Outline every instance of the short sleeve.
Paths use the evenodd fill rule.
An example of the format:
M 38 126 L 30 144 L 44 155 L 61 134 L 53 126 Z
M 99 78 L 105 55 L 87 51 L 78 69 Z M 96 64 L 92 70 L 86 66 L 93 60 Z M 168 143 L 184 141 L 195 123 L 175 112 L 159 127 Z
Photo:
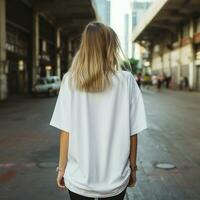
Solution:
M 60 88 L 59 92 L 52 116 L 49 124 L 54 127 L 64 131 L 67 132 L 71 131 L 70 130 L 70 112 L 69 114 L 70 108 L 69 110 L 70 104 L 70 94 L 67 81 L 67 75 L 66 73 L 63 77 Z
M 131 75 L 130 88 L 130 109 L 130 135 L 134 135 L 139 133 L 145 129 L 147 128 L 146 112 L 145 109 L 142 93 L 133 75 Z

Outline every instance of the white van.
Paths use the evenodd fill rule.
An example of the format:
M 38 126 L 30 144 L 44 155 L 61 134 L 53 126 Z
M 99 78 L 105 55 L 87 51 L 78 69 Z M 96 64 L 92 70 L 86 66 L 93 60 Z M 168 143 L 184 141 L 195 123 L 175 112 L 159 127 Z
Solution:
M 49 96 L 53 95 L 51 94 L 57 95 L 59 91 L 61 82 L 60 78 L 57 76 L 49 76 L 47 77 L 43 77 L 38 79 L 32 89 L 33 95 L 39 94 L 44 93 L 42 94 L 47 94 Z

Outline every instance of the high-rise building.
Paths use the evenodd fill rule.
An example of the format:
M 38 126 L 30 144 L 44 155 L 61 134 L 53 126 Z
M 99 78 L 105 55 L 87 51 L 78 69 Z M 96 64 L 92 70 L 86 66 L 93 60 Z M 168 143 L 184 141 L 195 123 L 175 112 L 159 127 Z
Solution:
M 111 5 L 110 0 L 95 0 L 94 3 L 95 1 L 95 5 L 97 9 L 98 18 L 99 17 L 101 21 L 107 25 L 110 25 L 110 8 L 111 10 L 110 5 Z
M 132 3 L 132 24 L 133 30 L 134 28 L 142 18 L 142 17 L 147 9 L 148 9 L 151 4 L 151 1 L 142 1 L 134 0 Z
M 129 34 L 129 16 L 130 15 L 126 14 L 124 16 L 124 51 L 126 55 L 128 55 L 129 47 L 129 37 L 127 37 Z
M 122 49 L 127 57 L 131 57 L 132 55 L 132 42 L 131 38 L 132 30 L 132 12 L 131 7 L 130 0 L 94 0 L 96 11 L 100 21 L 101 21 L 107 25 L 111 26 L 117 34 L 119 38 Z
M 150 6 L 152 3 L 152 1 L 143 0 L 145 1 L 134 0 L 132 3 L 132 27 L 133 31 L 134 29 L 142 18 L 147 10 Z M 132 47 L 132 53 L 133 57 L 138 57 L 137 52 L 138 50 L 137 45 L 133 44 Z

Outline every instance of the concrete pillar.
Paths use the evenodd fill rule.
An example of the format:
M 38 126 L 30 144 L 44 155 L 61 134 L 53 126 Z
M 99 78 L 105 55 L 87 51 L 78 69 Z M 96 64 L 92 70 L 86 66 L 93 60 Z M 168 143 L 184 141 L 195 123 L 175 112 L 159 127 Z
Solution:
M 68 40 L 68 64 L 71 64 L 72 58 L 72 42 L 70 38 Z
M 161 72 L 163 75 L 164 71 L 164 54 L 163 53 L 160 55 L 161 59 Z
M 161 65 L 161 69 L 160 71 L 163 75 L 164 71 L 164 45 L 161 41 L 160 44 L 160 53 Z
M 32 84 L 34 84 L 39 76 L 40 69 L 39 62 L 39 15 L 38 13 L 34 13 L 33 18 L 33 59 L 32 63 L 33 61 L 32 76 Z
M 172 49 L 170 49 L 169 52 L 169 58 L 168 56 L 169 62 L 169 74 L 167 75 L 172 76 Z
M 182 46 L 181 42 L 179 48 L 178 46 L 179 50 L 179 56 L 177 60 L 178 67 L 177 68 L 177 83 L 179 86 L 182 79 Z M 179 32 L 179 41 L 183 40 L 182 39 L 181 36 L 181 32 Z
M 177 63 L 178 64 L 177 71 L 177 84 L 179 85 L 182 79 L 182 64 L 181 57 L 182 51 L 181 53 L 182 49 L 183 48 L 179 47 L 179 57 Z
M 7 89 L 8 91 L 7 84 L 7 70 L 6 53 L 6 7 L 5 3 L 6 4 L 5 0 L 0 0 L 0 100 L 3 100 L 7 98 Z
M 56 75 L 60 77 L 61 77 L 61 57 L 60 55 L 61 51 L 60 53 L 61 45 L 61 38 L 60 31 L 59 28 L 56 32 L 56 50 L 57 48 L 56 57 Z
M 193 41 L 192 39 L 194 36 L 194 26 L 193 19 L 191 19 L 190 22 L 190 28 L 189 32 L 190 40 L 191 56 L 189 59 L 190 60 L 189 73 L 189 85 L 191 89 L 197 89 L 197 68 L 195 64 L 196 55 L 195 55 L 196 53 L 194 49 Z

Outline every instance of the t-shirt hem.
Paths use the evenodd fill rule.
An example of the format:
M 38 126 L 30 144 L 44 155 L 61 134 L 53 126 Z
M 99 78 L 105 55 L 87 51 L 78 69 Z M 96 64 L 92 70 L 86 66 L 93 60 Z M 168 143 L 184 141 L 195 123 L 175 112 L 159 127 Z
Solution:
M 55 124 L 52 122 L 51 122 L 48 124 L 58 129 L 69 133 L 70 132 L 69 129 L 64 127 L 57 124 Z
M 142 126 L 144 127 L 139 127 L 135 129 L 130 131 L 130 135 L 134 135 L 139 133 L 148 128 L 147 126 Z
M 121 192 L 125 190 L 125 188 L 128 186 L 129 180 L 128 178 L 127 180 L 123 186 L 124 187 L 122 187 L 118 190 L 114 192 L 112 192 L 108 194 L 102 194 L 98 193 L 90 192 L 87 191 L 87 192 L 83 189 L 79 189 L 75 187 L 66 179 L 65 180 L 65 184 L 68 189 L 73 192 L 82 196 L 93 198 L 104 198 L 116 196 L 121 193 Z

